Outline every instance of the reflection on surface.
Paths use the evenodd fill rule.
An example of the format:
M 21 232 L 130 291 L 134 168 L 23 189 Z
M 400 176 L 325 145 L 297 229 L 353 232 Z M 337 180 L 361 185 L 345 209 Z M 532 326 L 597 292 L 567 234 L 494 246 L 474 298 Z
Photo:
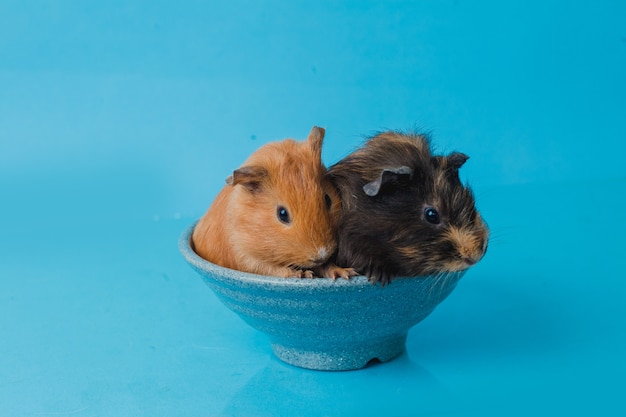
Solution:
M 449 411 L 451 407 L 450 394 L 432 374 L 412 361 L 406 352 L 396 359 L 384 364 L 372 363 L 362 370 L 341 372 L 324 372 L 301 369 L 283 363 L 272 356 L 266 367 L 253 376 L 233 397 L 222 413 L 223 416 L 288 416 L 391 415 L 396 407 L 403 410 L 412 409 L 424 412 L 424 404 L 432 410 Z M 438 396 L 442 401 L 435 401 Z M 410 408 L 407 403 L 413 403 Z

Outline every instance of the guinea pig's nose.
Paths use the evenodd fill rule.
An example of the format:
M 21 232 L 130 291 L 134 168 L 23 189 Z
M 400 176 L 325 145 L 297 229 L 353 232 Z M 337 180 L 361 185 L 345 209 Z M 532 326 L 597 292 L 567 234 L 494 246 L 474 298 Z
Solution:
M 465 256 L 464 261 L 468 266 L 472 266 L 476 264 L 477 262 L 477 260 L 472 258 L 466 257 Z
M 473 253 L 463 256 L 463 261 L 468 265 L 466 266 L 470 267 L 474 265 L 480 261 L 483 257 L 485 253 L 481 250 L 482 251 L 476 251 Z

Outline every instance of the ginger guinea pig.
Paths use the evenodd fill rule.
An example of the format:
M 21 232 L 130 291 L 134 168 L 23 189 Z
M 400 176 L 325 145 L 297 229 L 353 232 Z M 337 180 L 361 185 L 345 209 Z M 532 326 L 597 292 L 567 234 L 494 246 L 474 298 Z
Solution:
M 475 207 L 472 190 L 460 182 L 458 171 L 469 157 L 456 152 L 446 156 L 432 156 L 429 141 L 424 135 L 383 132 L 369 139 L 362 147 L 329 168 L 329 175 L 339 191 L 343 207 L 338 226 L 338 246 L 336 260 L 338 264 L 352 267 L 369 278 L 373 283 L 380 282 L 384 285 L 396 277 L 436 274 L 464 270 L 478 262 L 486 252 L 489 234 L 488 228 Z
M 236 169 L 227 179 L 227 183 L 195 227 L 192 238 L 196 253 L 208 261 L 232 269 L 265 275 L 284 277 L 302 277 L 323 276 L 347 278 L 357 273 L 350 269 L 339 268 L 326 262 L 336 249 L 336 222 L 340 208 L 338 194 L 327 177 L 327 171 L 321 160 L 322 145 L 325 129 L 313 126 L 307 141 L 300 142 L 290 139 L 266 144 L 253 153 L 240 168 Z

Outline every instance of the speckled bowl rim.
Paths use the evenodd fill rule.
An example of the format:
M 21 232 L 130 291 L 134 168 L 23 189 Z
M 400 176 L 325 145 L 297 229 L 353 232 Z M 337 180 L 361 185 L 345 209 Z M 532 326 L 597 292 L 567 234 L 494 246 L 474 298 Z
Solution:
M 361 275 L 353 277 L 348 280 L 341 278 L 336 279 L 328 278 L 288 278 L 255 274 L 232 269 L 220 266 L 210 262 L 200 257 L 193 249 L 191 243 L 191 237 L 197 223 L 198 222 L 194 222 L 184 230 L 179 239 L 178 245 L 180 251 L 188 263 L 197 269 L 204 272 L 214 279 L 218 279 L 224 281 L 236 282 L 240 284 L 254 285 L 267 287 L 270 286 L 277 288 L 288 289 L 296 291 L 300 290 L 309 292 L 324 289 L 328 290 L 335 289 L 357 289 L 370 288 L 374 286 L 366 277 Z M 418 280 L 421 277 L 413 277 Z

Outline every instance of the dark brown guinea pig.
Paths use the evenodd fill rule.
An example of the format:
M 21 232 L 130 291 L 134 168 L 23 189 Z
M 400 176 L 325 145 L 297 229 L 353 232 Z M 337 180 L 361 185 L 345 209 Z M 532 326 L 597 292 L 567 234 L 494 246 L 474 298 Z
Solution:
M 339 191 L 342 202 L 342 214 L 338 223 L 338 244 L 336 259 L 338 264 L 352 267 L 375 283 L 379 282 L 384 285 L 396 277 L 436 274 L 464 270 L 478 262 L 486 252 L 489 234 L 488 228 L 476 209 L 472 191 L 459 180 L 458 170 L 469 157 L 457 151 L 446 156 L 432 156 L 429 141 L 424 135 L 383 132 L 368 140 L 364 146 L 349 155 L 329 169 L 329 176 Z

